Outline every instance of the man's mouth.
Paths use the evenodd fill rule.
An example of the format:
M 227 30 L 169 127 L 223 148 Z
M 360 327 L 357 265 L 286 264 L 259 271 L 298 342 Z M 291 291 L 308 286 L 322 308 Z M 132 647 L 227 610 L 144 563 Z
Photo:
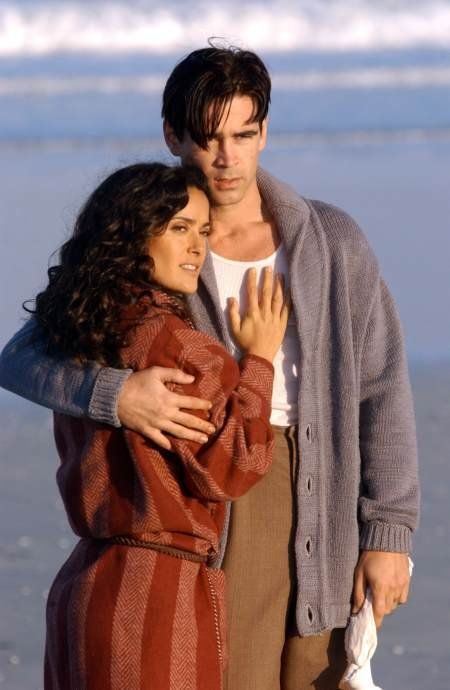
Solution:
M 214 178 L 215 185 L 221 189 L 225 189 L 232 188 L 236 187 L 239 183 L 240 178 L 236 177 L 232 178 L 226 177 L 222 177 L 218 178 Z

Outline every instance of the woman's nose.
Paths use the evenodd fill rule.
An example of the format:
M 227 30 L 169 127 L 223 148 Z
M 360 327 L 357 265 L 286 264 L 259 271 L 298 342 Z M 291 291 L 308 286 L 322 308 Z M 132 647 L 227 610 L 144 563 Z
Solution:
M 204 246 L 205 242 L 204 237 L 199 234 L 195 234 L 191 239 L 189 250 L 192 253 L 196 255 L 201 255 L 204 250 Z

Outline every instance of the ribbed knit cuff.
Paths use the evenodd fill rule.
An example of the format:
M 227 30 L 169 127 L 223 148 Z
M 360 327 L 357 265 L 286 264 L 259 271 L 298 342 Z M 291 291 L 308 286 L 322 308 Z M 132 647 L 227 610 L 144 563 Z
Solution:
M 88 414 L 90 418 L 96 421 L 108 424 L 115 427 L 120 427 L 121 423 L 118 416 L 118 398 L 122 387 L 124 383 L 132 373 L 132 369 L 126 369 L 122 370 L 110 368 L 101 368 L 97 376 L 92 393 L 89 405 Z
M 411 531 L 407 526 L 375 521 L 361 525 L 360 538 L 360 550 L 367 550 L 406 553 L 411 553 L 412 542 L 411 537 Z

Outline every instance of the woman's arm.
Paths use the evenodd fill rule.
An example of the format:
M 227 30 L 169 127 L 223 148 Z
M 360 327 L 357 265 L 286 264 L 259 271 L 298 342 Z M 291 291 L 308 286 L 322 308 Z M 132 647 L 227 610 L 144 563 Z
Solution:
M 185 479 L 188 490 L 197 497 L 212 501 L 223 501 L 237 498 L 244 493 L 263 476 L 270 466 L 273 435 L 269 420 L 273 379 L 273 366 L 269 361 L 255 355 L 244 355 L 239 366 L 218 342 L 206 335 L 190 328 L 176 316 L 167 315 L 150 321 L 140 327 L 133 342 L 124 354 L 138 368 L 154 364 L 181 368 L 195 377 L 193 383 L 177 388 L 183 393 L 211 399 L 212 405 L 210 416 L 211 421 L 216 427 L 216 431 L 204 446 L 192 441 L 171 439 L 173 451 L 177 454 L 185 470 Z M 128 441 L 136 457 L 148 456 L 148 462 L 152 462 L 152 449 L 141 436 L 132 432 L 126 432 Z

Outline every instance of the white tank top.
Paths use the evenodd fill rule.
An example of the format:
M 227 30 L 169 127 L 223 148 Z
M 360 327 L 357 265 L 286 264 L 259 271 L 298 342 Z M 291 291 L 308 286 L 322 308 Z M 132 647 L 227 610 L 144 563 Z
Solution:
M 272 403 L 271 423 L 280 426 L 286 426 L 298 423 L 298 367 L 300 352 L 295 316 L 291 311 L 285 336 L 282 345 L 274 359 L 274 381 Z M 238 261 L 225 258 L 211 252 L 219 294 L 221 307 L 228 322 L 227 298 L 232 297 L 237 299 L 240 305 L 241 313 L 245 313 L 246 305 L 245 275 L 250 267 L 256 267 L 258 286 L 262 278 L 262 269 L 267 266 L 272 266 L 274 273 L 283 273 L 286 287 L 289 287 L 289 277 L 287 256 L 284 247 L 280 244 L 277 250 L 269 257 L 256 261 Z M 233 354 L 238 360 L 242 354 L 234 344 Z

